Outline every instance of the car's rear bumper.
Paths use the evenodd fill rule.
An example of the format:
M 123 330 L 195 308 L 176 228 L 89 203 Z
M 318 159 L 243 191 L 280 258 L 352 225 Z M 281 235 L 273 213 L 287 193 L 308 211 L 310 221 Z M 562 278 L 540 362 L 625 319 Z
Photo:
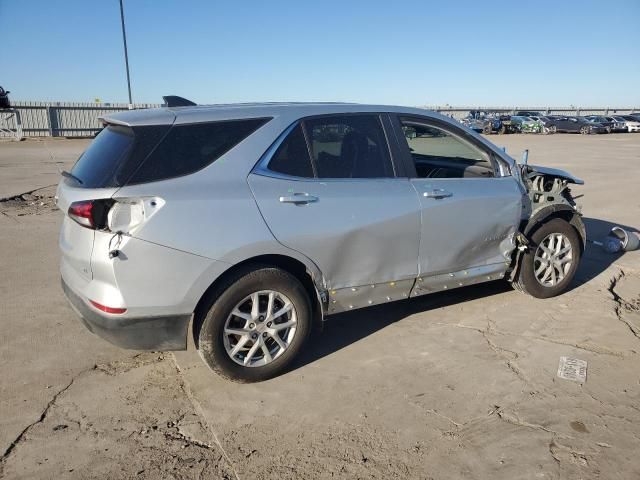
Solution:
M 62 278 L 62 288 L 68 300 L 85 325 L 91 332 L 108 341 L 122 348 L 141 350 L 156 350 L 160 351 L 177 350 L 185 350 L 187 343 L 187 334 L 191 315 L 148 316 L 144 317 L 120 317 L 116 315 L 102 314 L 92 308 L 76 293 L 68 285 Z

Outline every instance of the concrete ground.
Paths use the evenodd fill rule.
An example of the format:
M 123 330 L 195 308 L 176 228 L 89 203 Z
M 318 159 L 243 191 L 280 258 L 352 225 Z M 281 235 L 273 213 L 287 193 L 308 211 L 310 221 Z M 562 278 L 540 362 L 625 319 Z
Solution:
M 291 372 L 267 382 L 247 385 L 231 383 L 215 376 L 202 364 L 196 352 L 144 353 L 121 350 L 91 335 L 75 317 L 59 289 L 57 238 L 61 215 L 51 204 L 52 187 L 0 203 L 0 365 L 0 478 L 378 478 L 631 479 L 640 475 L 640 251 L 611 256 L 590 244 L 571 291 L 560 297 L 542 301 L 525 296 L 498 282 L 334 316 Z M 592 136 L 568 135 L 538 136 L 512 135 L 490 137 L 517 158 L 524 147 L 530 148 L 530 162 L 569 170 L 586 181 L 585 187 L 576 187 L 591 239 L 600 239 L 614 224 L 640 228 L 640 134 Z M 68 167 L 88 143 L 77 139 L 0 143 L 0 199 L 57 183 L 57 166 Z M 582 384 L 556 377 L 561 355 L 588 361 L 587 381 Z

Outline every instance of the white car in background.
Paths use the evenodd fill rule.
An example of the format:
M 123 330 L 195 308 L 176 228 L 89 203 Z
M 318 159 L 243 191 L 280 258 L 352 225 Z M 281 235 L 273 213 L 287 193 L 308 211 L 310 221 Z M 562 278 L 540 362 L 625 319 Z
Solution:
M 618 122 L 624 122 L 628 132 L 640 132 L 640 121 L 637 119 L 629 115 L 624 115 L 620 116 L 613 116 L 614 120 Z

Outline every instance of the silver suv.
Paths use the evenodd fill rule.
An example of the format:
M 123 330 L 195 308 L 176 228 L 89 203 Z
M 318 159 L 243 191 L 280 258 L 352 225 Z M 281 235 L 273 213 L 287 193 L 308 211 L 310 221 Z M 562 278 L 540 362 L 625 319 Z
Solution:
M 372 105 L 307 103 L 174 107 L 118 113 L 103 118 L 105 127 L 58 186 L 58 205 L 65 213 L 60 237 L 62 283 L 65 294 L 89 330 L 119 346 L 136 349 L 186 350 L 189 323 L 200 355 L 215 372 L 238 381 L 259 381 L 281 373 L 302 350 L 313 328 L 331 314 L 503 278 L 521 290 L 541 299 L 562 293 L 571 283 L 585 245 L 585 229 L 567 185 L 583 182 L 563 171 L 517 164 L 511 157 L 477 134 L 445 116 L 419 109 Z

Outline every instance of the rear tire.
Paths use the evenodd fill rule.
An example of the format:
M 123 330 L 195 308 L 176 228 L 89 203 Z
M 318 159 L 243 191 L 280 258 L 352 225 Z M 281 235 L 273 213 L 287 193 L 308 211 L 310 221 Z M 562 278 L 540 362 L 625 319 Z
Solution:
M 577 232 L 566 220 L 555 218 L 539 227 L 530 237 L 529 249 L 522 257 L 516 279 L 512 283 L 514 288 L 537 298 L 548 298 L 556 296 L 566 291 L 574 277 L 581 257 L 581 243 Z
M 274 267 L 260 266 L 250 270 L 240 271 L 208 296 L 196 322 L 199 327 L 195 333 L 198 340 L 198 351 L 205 363 L 216 373 L 228 379 L 240 382 L 256 382 L 266 380 L 283 373 L 302 350 L 310 334 L 312 321 L 312 309 L 309 297 L 304 287 L 298 279 L 286 271 Z M 283 310 L 287 312 L 276 315 Z

